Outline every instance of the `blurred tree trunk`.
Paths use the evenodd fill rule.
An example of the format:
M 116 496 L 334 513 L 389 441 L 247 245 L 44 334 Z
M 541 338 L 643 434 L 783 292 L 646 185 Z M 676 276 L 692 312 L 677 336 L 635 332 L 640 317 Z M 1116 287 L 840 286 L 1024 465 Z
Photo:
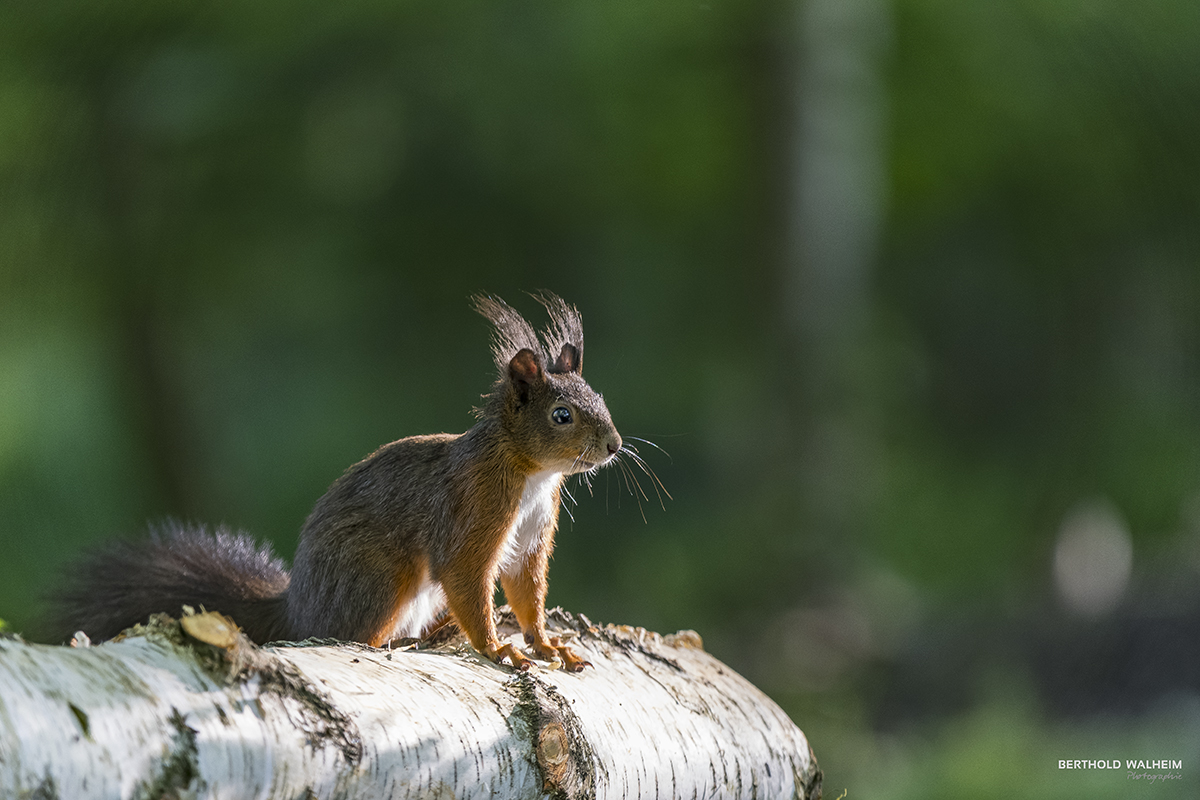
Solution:
M 794 57 L 784 63 L 792 117 L 784 126 L 784 162 L 788 168 L 783 203 L 782 313 L 785 333 L 795 365 L 789 375 L 788 395 L 796 399 L 792 451 L 806 526 L 816 540 L 846 543 L 861 526 L 858 519 L 849 517 L 868 504 L 870 457 L 869 426 L 862 424 L 861 366 L 871 308 L 871 283 L 886 211 L 886 167 L 884 57 L 892 35 L 889 5 L 882 0 L 806 0 L 793 7 Z

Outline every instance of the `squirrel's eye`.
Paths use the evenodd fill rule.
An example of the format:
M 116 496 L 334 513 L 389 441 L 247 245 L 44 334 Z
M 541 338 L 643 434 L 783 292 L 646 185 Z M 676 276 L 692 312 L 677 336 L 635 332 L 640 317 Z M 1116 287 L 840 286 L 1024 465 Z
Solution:
M 553 409 L 551 413 L 551 419 L 558 424 L 569 424 L 572 420 L 572 416 L 570 411 L 568 408 L 560 406 Z

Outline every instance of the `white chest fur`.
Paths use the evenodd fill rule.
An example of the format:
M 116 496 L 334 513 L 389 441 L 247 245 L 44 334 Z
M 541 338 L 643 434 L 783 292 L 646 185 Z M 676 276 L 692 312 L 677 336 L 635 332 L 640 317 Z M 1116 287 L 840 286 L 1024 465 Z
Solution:
M 516 571 L 529 553 L 536 549 L 541 539 L 541 534 L 553 518 L 558 500 L 556 493 L 561 481 L 562 473 L 548 470 L 528 476 L 526 480 L 515 520 L 506 538 L 500 561 L 501 572 Z

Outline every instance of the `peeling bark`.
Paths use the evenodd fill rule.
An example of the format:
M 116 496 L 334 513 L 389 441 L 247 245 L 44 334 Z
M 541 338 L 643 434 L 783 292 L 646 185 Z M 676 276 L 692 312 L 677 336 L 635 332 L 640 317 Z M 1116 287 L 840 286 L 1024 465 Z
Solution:
M 821 775 L 804 735 L 770 699 L 704 651 L 692 631 L 665 637 L 639 629 L 596 625 L 557 610 L 549 616 L 553 634 L 574 638 L 573 646 L 595 666 L 577 675 L 545 667 L 521 674 L 487 661 L 458 638 L 432 649 L 377 649 L 349 643 L 284 643 L 258 648 L 239 635 L 193 638 L 199 627 L 161 616 L 102 646 L 69 648 L 29 644 L 15 638 L 0 639 L 0 797 L 59 798 L 543 798 L 819 798 Z M 511 616 L 501 613 L 501 635 L 519 636 Z

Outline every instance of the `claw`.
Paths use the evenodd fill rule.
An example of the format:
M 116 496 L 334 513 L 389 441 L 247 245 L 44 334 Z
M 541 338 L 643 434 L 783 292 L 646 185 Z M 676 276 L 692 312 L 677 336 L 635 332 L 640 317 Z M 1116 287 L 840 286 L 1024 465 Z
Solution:
M 583 659 L 578 659 L 568 665 L 567 669 L 572 672 L 582 672 L 585 667 L 591 667 L 593 666 L 591 662 Z
M 496 643 L 488 646 L 484 653 L 487 658 L 499 664 L 506 657 L 514 669 L 524 672 L 529 670 L 533 662 L 519 651 L 510 643 L 500 644 Z
M 548 661 L 557 662 L 569 672 L 579 672 L 588 666 L 593 666 L 590 662 L 580 657 L 569 647 L 562 644 L 561 637 L 549 637 L 540 645 L 534 645 L 535 652 L 541 657 Z

